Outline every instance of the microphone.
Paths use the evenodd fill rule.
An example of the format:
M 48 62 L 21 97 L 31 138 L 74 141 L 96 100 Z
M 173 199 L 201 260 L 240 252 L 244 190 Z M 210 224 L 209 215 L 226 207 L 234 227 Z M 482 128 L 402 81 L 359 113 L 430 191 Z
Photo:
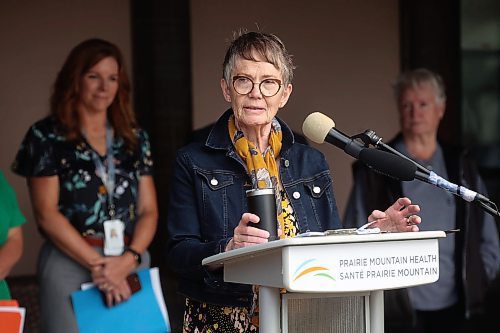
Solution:
M 401 181 L 409 181 L 415 178 L 448 191 L 456 195 L 469 202 L 475 202 L 491 214 L 500 217 L 500 213 L 495 203 L 483 195 L 459 185 L 450 182 L 424 167 L 415 161 L 382 142 L 382 138 L 378 137 L 374 131 L 370 130 L 365 131 L 365 133 L 357 135 L 352 138 L 343 133 L 335 128 L 335 124 L 333 120 L 327 116 L 319 112 L 314 112 L 307 116 L 303 123 L 302 130 L 304 135 L 310 140 L 316 143 L 321 144 L 326 141 L 340 148 L 353 157 L 360 160 L 370 168 L 379 173 Z M 384 151 L 378 149 L 368 148 L 369 144 L 382 148 Z
M 360 153 L 359 160 L 375 171 L 381 174 L 395 179 L 399 181 L 409 181 L 414 179 L 416 174 L 417 168 L 414 164 L 407 160 L 396 155 L 376 149 L 364 148 Z
M 312 141 L 320 144 L 326 141 L 340 148 L 353 157 L 361 161 L 375 171 L 386 176 L 402 181 L 414 180 L 417 167 L 412 163 L 398 156 L 376 149 L 367 148 L 359 142 L 349 137 L 345 134 L 335 128 L 335 124 L 333 120 L 320 112 L 315 112 L 307 116 L 303 124 L 302 129 L 305 136 Z
M 385 144 L 379 136 L 372 130 L 367 130 L 362 134 L 361 134 L 363 141 L 373 144 L 375 146 L 379 146 L 382 148 L 406 159 L 414 164 L 416 168 L 415 178 L 450 192 L 459 196 L 466 201 L 470 202 L 477 201 L 475 202 L 491 203 L 491 200 L 480 194 L 467 188 L 453 183 L 445 179 L 434 172 L 427 169 L 415 161 L 414 161 L 393 148 Z
M 426 168 L 420 164 L 383 142 L 381 137 L 380 137 L 372 130 L 368 129 L 363 133 L 354 137 L 358 137 L 367 145 L 371 144 L 384 150 L 392 153 L 406 159 L 414 164 L 419 171 L 427 175 L 430 175 L 430 171 Z
M 303 123 L 302 131 L 305 136 L 313 142 L 321 144 L 326 141 L 340 148 L 353 157 L 358 159 L 361 150 L 365 148 L 362 144 L 343 133 L 335 128 L 335 124 L 333 120 L 327 116 L 319 112 L 313 112 L 307 116 Z

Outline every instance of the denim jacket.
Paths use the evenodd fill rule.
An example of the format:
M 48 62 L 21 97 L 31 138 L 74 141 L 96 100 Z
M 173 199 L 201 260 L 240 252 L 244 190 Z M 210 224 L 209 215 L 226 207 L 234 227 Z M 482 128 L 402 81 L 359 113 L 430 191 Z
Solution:
M 252 301 L 251 286 L 223 282 L 222 269 L 211 271 L 202 266 L 202 259 L 223 252 L 242 216 L 247 210 L 247 205 L 245 191 L 251 188 L 250 181 L 245 163 L 235 151 L 228 133 L 228 120 L 233 110 L 228 110 L 220 117 L 204 143 L 192 143 L 178 151 L 172 180 L 168 213 L 168 228 L 169 240 L 167 248 L 167 255 L 169 267 L 180 276 L 180 292 L 186 296 L 199 301 L 228 306 L 250 306 Z M 318 231 L 341 228 L 341 226 L 328 165 L 322 153 L 312 147 L 294 142 L 293 132 L 279 119 L 283 133 L 282 147 L 279 159 L 280 180 L 288 196 L 294 211 L 300 233 L 308 231 Z

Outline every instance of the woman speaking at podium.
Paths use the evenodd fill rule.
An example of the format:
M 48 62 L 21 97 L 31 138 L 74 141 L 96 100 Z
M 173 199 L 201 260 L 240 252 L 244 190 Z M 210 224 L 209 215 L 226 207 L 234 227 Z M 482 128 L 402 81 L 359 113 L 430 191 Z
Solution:
M 258 332 L 257 291 L 251 286 L 223 282 L 222 271 L 209 271 L 202 266 L 202 259 L 222 252 L 267 242 L 270 236 L 289 237 L 308 231 L 322 231 L 341 227 L 328 165 L 322 153 L 312 147 L 295 142 L 292 130 L 275 115 L 285 106 L 292 92 L 293 65 L 291 56 L 280 39 L 275 35 L 259 32 L 240 32 L 229 46 L 223 64 L 223 75 L 220 83 L 224 99 L 232 106 L 217 121 L 205 142 L 190 144 L 178 151 L 171 190 L 168 223 L 168 259 L 170 267 L 181 276 L 180 292 L 186 296 L 184 319 L 184 332 Z M 407 198 L 400 198 L 385 211 L 373 211 L 367 220 L 374 227 L 394 231 L 418 231 L 419 217 L 415 215 L 420 209 Z M 249 221 L 258 223 L 259 217 L 247 211 L 246 191 L 253 188 L 274 188 L 277 211 L 277 235 L 271 235 L 266 231 L 249 225 Z

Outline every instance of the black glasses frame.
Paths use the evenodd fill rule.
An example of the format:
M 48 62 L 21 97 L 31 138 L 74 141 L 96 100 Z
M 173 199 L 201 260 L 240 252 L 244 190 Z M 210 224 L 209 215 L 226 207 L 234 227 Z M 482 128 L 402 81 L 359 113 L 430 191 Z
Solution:
M 241 95 L 248 95 L 252 91 L 255 84 L 258 84 L 260 93 L 264 96 L 267 97 L 272 97 L 278 94 L 278 93 L 283 85 L 281 80 L 272 78 L 266 79 L 260 82 L 255 82 L 251 79 L 245 76 L 240 75 L 238 76 L 234 76 L 232 79 L 232 83 L 233 87 L 236 92 L 237 93 Z M 264 94 L 261 88 L 263 83 L 266 81 L 270 81 L 269 80 L 277 82 L 279 86 L 278 90 L 273 94 L 272 95 L 268 95 Z M 249 80 L 252 84 L 252 88 L 246 93 L 242 93 L 237 90 L 235 86 L 235 81 L 241 78 L 242 78 Z

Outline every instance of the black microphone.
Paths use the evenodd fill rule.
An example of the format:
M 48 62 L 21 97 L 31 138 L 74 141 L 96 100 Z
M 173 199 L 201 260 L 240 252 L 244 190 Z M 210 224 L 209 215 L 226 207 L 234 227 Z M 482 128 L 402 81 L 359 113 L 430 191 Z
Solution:
M 443 178 L 437 174 L 427 169 L 415 161 L 389 146 L 383 142 L 381 137 L 380 137 L 372 130 L 367 130 L 362 134 L 360 135 L 365 143 L 370 143 L 374 145 L 399 156 L 413 163 L 416 167 L 415 178 L 438 187 L 454 194 L 469 202 L 480 202 L 491 203 L 491 200 L 481 194 L 471 190 L 463 186 L 455 184 Z
M 379 173 L 401 181 L 414 180 L 417 167 L 412 163 L 398 156 L 380 150 L 367 148 L 359 142 L 334 128 L 335 124 L 333 120 L 320 112 L 313 112 L 305 120 L 302 127 L 304 135 L 312 141 L 320 144 L 326 141 L 342 149 L 347 153 L 362 162 L 375 171 Z
M 343 133 L 335 128 L 335 124 L 333 120 L 320 112 L 313 112 L 307 116 L 303 123 L 302 130 L 304 135 L 313 142 L 321 144 L 326 141 L 340 148 L 353 157 L 358 160 L 361 150 L 365 148 L 362 144 Z
M 303 134 L 311 141 L 321 144 L 326 141 L 340 148 L 353 157 L 360 160 L 375 171 L 381 174 L 403 181 L 418 179 L 448 191 L 456 195 L 469 202 L 475 202 L 491 214 L 500 217 L 500 213 L 495 203 L 483 195 L 459 185 L 450 182 L 433 172 L 428 170 L 415 161 L 382 142 L 382 138 L 378 137 L 374 131 L 368 130 L 364 133 L 351 138 L 335 128 L 335 124 L 333 120 L 327 116 L 319 112 L 313 112 L 305 118 L 302 128 Z M 367 148 L 369 144 L 382 148 L 384 151 L 377 149 Z
M 410 181 L 414 179 L 417 171 L 417 167 L 409 161 L 396 155 L 376 149 L 364 148 L 359 155 L 359 160 L 361 161 L 373 170 L 381 174 L 395 179 L 399 181 Z
M 363 133 L 354 137 L 358 137 L 367 145 L 371 144 L 379 148 L 392 153 L 406 159 L 414 164 L 418 168 L 416 169 L 426 175 L 430 175 L 430 171 L 426 168 L 412 159 L 405 155 L 388 145 L 383 142 L 381 137 L 380 137 L 372 130 L 368 129 Z

